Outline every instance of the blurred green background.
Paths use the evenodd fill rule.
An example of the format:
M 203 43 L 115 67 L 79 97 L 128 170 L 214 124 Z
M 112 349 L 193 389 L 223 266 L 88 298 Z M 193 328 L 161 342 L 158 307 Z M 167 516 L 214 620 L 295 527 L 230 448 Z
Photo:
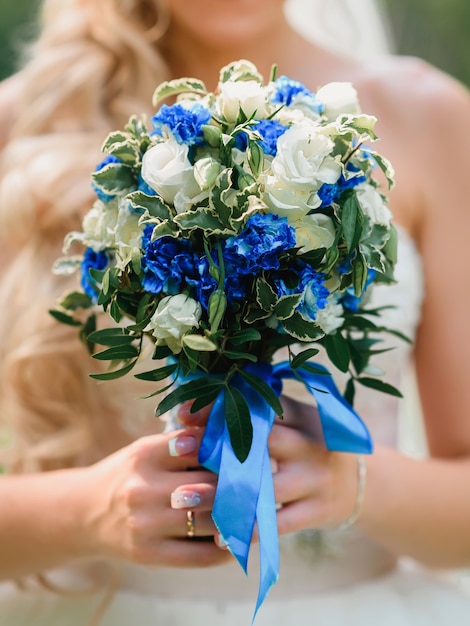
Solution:
M 388 17 L 396 51 L 400 53 L 416 55 L 424 58 L 470 85 L 470 0 L 402 0 L 378 0 Z M 21 52 L 24 43 L 34 36 L 35 28 L 35 19 L 39 0 L 0 0 L 0 79 L 10 75 L 21 61 Z

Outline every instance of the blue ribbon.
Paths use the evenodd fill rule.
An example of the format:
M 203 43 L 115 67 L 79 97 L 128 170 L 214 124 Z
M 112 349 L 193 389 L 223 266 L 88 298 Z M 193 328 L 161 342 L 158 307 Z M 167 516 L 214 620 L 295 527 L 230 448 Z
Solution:
M 253 442 L 247 459 L 241 464 L 233 452 L 224 413 L 224 390 L 219 394 L 211 410 L 199 454 L 199 463 L 219 475 L 212 515 L 215 525 L 228 545 L 230 551 L 247 574 L 250 547 L 255 521 L 258 527 L 260 559 L 260 575 L 258 595 L 253 620 L 271 588 L 279 577 L 279 552 L 274 491 L 267 441 L 276 416 L 270 405 L 241 377 L 235 376 L 230 383 L 242 393 L 249 406 L 253 429 Z M 282 380 L 301 377 L 306 387 L 316 400 L 326 447 L 330 450 L 357 453 L 372 453 L 372 442 L 368 430 L 361 419 L 340 394 L 326 368 L 316 365 L 324 374 L 315 374 L 300 367 L 294 372 L 287 361 L 274 366 L 263 364 L 250 364 L 245 370 L 262 378 L 280 395 L 282 391 Z

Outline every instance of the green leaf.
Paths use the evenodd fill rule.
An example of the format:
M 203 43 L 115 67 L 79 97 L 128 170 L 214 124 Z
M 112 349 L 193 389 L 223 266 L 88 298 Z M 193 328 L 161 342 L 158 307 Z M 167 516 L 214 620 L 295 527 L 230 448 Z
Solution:
M 217 332 L 226 310 L 227 304 L 227 298 L 225 292 L 220 289 L 216 289 L 209 297 L 208 306 L 209 322 L 211 333 Z
M 345 240 L 348 252 L 354 251 L 358 246 L 361 238 L 364 221 L 364 217 L 363 212 L 355 195 L 351 194 L 346 199 L 343 206 L 341 221 Z
M 364 290 L 367 281 L 368 273 L 368 267 L 366 262 L 362 254 L 358 254 L 354 262 L 352 275 L 353 279 L 353 283 L 355 294 L 357 297 L 361 296 Z
M 238 361 L 247 360 L 253 362 L 257 362 L 257 357 L 253 354 L 246 352 L 237 351 L 231 350 L 224 350 L 223 353 L 226 357 L 232 360 Z
M 186 93 L 193 93 L 203 96 L 207 94 L 207 90 L 205 84 L 201 81 L 194 78 L 179 78 L 172 80 L 163 82 L 158 86 L 154 92 L 152 100 L 153 106 L 157 106 L 161 101 L 173 96 Z
M 136 211 L 147 211 L 150 217 L 157 218 L 164 220 L 170 220 L 172 217 L 172 213 L 170 209 L 159 196 L 150 196 L 140 191 L 135 191 L 127 196 L 126 200 L 129 202 L 131 208 Z
M 281 322 L 283 329 L 290 335 L 303 342 L 308 342 L 315 341 L 323 337 L 324 333 L 315 323 L 304 320 L 298 312 L 295 312 L 291 317 Z
M 373 378 L 367 377 L 361 377 L 356 379 L 359 383 L 367 387 L 401 398 L 403 397 L 400 391 L 395 387 L 381 380 Z
M 225 390 L 225 417 L 233 450 L 239 461 L 243 463 L 248 456 L 252 443 L 253 431 L 250 413 L 248 405 L 242 393 L 236 387 L 228 386 Z
M 73 291 L 67 294 L 63 297 L 60 304 L 65 309 L 70 311 L 74 311 L 80 308 L 86 309 L 91 307 L 93 303 L 88 295 L 82 292 Z
M 302 294 L 296 294 L 292 295 L 282 296 L 277 302 L 274 308 L 274 313 L 279 320 L 284 320 L 291 317 L 296 309 L 299 305 L 302 299 Z
M 345 389 L 344 393 L 344 397 L 348 403 L 352 406 L 354 401 L 355 395 L 355 388 L 354 379 L 350 378 L 347 383 Z
M 212 377 L 201 377 L 179 386 L 165 397 L 159 404 L 156 409 L 156 416 L 159 417 L 179 404 L 198 397 L 203 389 L 205 394 L 215 391 L 216 387 L 220 391 L 224 385 L 224 381 L 220 380 L 216 380 Z
M 295 356 L 291 362 L 291 368 L 295 369 L 304 365 L 306 361 L 307 361 L 311 358 L 315 357 L 319 352 L 319 350 L 315 348 L 311 348 L 303 351 Z
M 128 165 L 117 163 L 110 163 L 92 174 L 92 179 L 99 189 L 104 192 L 111 195 L 117 195 L 128 191 L 136 186 L 136 180 L 133 171 Z
M 258 330 L 254 329 L 243 329 L 232 334 L 229 338 L 230 343 L 234 345 L 240 345 L 248 342 L 255 341 L 259 341 L 261 338 L 261 334 Z
M 271 387 L 261 378 L 244 370 L 240 370 L 239 375 L 263 398 L 271 407 L 277 416 L 282 417 L 283 415 L 283 408 L 278 397 Z
M 218 216 L 212 209 L 205 207 L 201 207 L 195 210 L 184 212 L 174 217 L 174 222 L 183 230 L 190 231 L 197 228 L 208 232 L 213 235 L 216 234 L 221 234 L 227 231 L 226 227 L 224 225 L 220 220 Z
M 135 378 L 146 381 L 155 382 L 160 381 L 165 379 L 173 374 L 178 367 L 178 364 L 174 363 L 169 365 L 160 367 L 160 368 L 149 371 L 139 373 L 135 374 Z
M 277 301 L 277 296 L 271 287 L 263 277 L 259 277 L 256 282 L 256 299 L 259 305 L 263 310 L 268 311 L 272 311 L 273 308 Z
M 128 344 L 131 344 L 137 337 L 128 333 L 124 328 L 108 328 L 106 329 L 101 329 L 93 332 L 88 335 L 88 340 L 93 343 L 109 346 L 116 346 Z
M 212 342 L 209 338 L 201 335 L 195 334 L 190 334 L 183 337 L 183 343 L 191 349 L 200 352 L 212 352 L 217 350 L 217 345 Z
M 74 326 L 76 327 L 81 326 L 81 322 L 75 319 L 71 316 L 59 310 L 55 309 L 50 309 L 48 313 L 58 321 L 67 325 Z
M 120 378 L 124 376 L 132 370 L 136 363 L 137 359 L 133 360 L 122 368 L 117 370 L 110 371 L 102 373 L 98 373 L 90 374 L 89 376 L 94 379 L 98 380 L 107 381 L 114 380 Z
M 135 346 L 131 345 L 119 345 L 91 355 L 96 359 L 101 360 L 125 360 L 139 356 L 139 350 Z
M 350 359 L 350 355 L 348 343 L 339 331 L 330 335 L 324 335 L 323 343 L 329 358 L 338 369 L 343 372 L 347 372 L 349 367 Z

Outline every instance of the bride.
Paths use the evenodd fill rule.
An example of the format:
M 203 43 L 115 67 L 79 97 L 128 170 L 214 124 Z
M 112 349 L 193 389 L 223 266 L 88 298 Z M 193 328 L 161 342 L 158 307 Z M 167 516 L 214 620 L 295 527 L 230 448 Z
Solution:
M 355 455 L 327 452 L 303 432 L 314 411 L 298 389 L 286 389 L 286 421 L 297 428 L 276 423 L 270 439 L 281 542 L 281 577 L 257 616 L 257 626 L 289 624 L 424 626 L 468 623 L 470 599 L 443 576 L 444 570 L 470 565 L 470 500 L 466 496 L 470 479 L 470 393 L 466 369 L 470 343 L 467 327 L 470 212 L 466 208 L 467 153 L 470 142 L 470 99 L 463 86 L 422 62 L 365 51 L 360 44 L 371 41 L 371 30 L 354 30 L 351 42 L 358 56 L 303 35 L 314 5 L 330 25 L 319 30 L 322 36 L 360 4 L 359 24 L 380 24 L 371 4 L 325 0 L 288 4 L 286 21 L 283 0 L 165 0 L 45 0 L 41 35 L 25 68 L 0 87 L 0 138 L 3 143 L 0 194 L 3 306 L 0 311 L 2 462 L 5 472 L 0 481 L 0 613 L 2 626 L 63 626 L 237 625 L 250 623 L 257 587 L 253 577 L 245 579 L 218 537 L 210 516 L 216 477 L 198 467 L 197 452 L 205 415 L 190 416 L 184 405 L 179 412 L 186 429 L 164 434 L 153 416 L 153 400 L 134 400 L 144 392 L 134 381 L 98 385 L 87 376 L 92 366 L 73 330 L 54 322 L 46 312 L 69 283 L 49 272 L 65 233 L 78 226 L 93 197 L 88 175 L 100 158 L 102 138 L 136 111 L 148 111 L 154 86 L 167 77 L 197 76 L 213 89 L 221 65 L 238 58 L 249 58 L 267 76 L 272 63 L 313 90 L 330 81 L 353 81 L 365 112 L 377 115 L 380 150 L 395 164 L 397 185 L 390 198 L 399 233 L 397 284 L 374 292 L 375 305 L 392 304 L 384 323 L 407 334 L 414 341 L 381 355 L 373 364 L 386 371 L 387 380 L 401 387 L 409 363 L 415 362 L 430 458 L 416 460 L 397 450 L 398 400 L 369 390 L 360 392 L 356 406 L 372 432 L 376 449 L 358 475 Z M 213 542 L 194 541 L 187 533 L 215 537 Z

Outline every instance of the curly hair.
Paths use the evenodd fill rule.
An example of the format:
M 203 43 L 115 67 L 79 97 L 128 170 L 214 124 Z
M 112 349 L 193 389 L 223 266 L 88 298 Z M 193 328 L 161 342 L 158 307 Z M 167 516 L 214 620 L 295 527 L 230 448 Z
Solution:
M 82 216 L 94 199 L 89 175 L 100 158 L 100 146 L 109 129 L 121 127 L 132 113 L 147 112 L 154 86 L 167 77 L 167 70 L 155 43 L 165 30 L 167 18 L 157 0 L 44 0 L 41 13 L 41 33 L 29 52 L 29 60 L 19 74 L 21 89 L 15 108 L 15 118 L 0 163 L 0 231 L 3 242 L 8 242 L 9 258 L 4 264 L 0 288 L 3 304 L 0 310 L 0 355 L 1 359 L 0 422 L 7 433 L 8 446 L 0 463 L 7 471 L 20 472 L 52 469 L 90 463 L 118 447 L 111 433 L 119 433 L 124 399 L 119 392 L 123 385 L 99 385 L 87 376 L 93 366 L 85 349 L 77 339 L 76 330 L 57 323 L 48 313 L 60 293 L 69 286 L 68 279 L 59 278 L 51 273 L 52 261 L 60 255 L 64 233 L 79 227 Z

